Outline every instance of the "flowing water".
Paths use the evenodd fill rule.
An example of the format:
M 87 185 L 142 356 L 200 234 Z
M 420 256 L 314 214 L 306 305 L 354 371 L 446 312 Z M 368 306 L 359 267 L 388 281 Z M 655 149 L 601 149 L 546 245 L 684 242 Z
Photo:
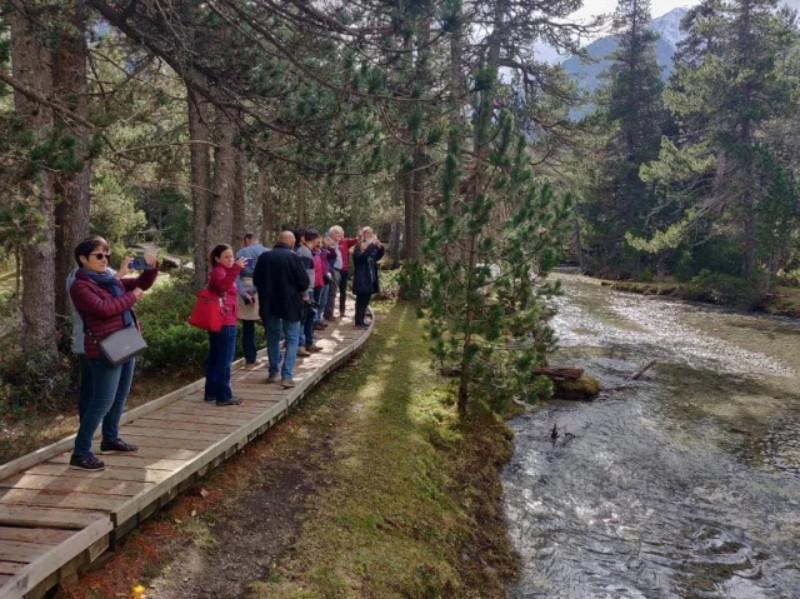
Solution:
M 510 423 L 516 433 L 514 457 L 504 473 L 505 507 L 512 541 L 522 557 L 522 572 L 509 597 L 558 599 L 665 598 L 800 599 L 800 321 L 749 315 L 613 291 L 568 275 L 555 324 L 562 348 L 553 363 L 581 366 L 605 388 L 595 403 L 545 402 Z M 657 363 L 636 381 L 629 378 L 652 359 Z

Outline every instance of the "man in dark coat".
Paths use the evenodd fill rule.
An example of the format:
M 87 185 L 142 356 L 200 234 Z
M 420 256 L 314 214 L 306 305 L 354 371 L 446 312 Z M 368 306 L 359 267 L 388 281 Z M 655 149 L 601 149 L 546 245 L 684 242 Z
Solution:
M 296 236 L 290 231 L 282 231 L 272 251 L 260 254 L 253 275 L 253 282 L 256 287 L 260 301 L 260 314 L 266 330 L 269 371 L 268 383 L 279 383 L 285 388 L 294 387 L 293 370 L 296 359 L 299 341 L 301 316 L 304 310 L 302 294 L 311 284 L 300 257 L 293 251 Z M 281 330 L 286 342 L 284 359 L 281 367 L 280 344 Z

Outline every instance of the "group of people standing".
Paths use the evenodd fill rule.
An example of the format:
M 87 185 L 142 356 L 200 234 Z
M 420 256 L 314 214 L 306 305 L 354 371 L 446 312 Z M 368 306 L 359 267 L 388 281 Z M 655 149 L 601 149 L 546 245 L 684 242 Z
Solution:
M 293 372 L 296 358 L 320 349 L 314 342 L 314 331 L 325 327 L 325 320 L 333 320 L 338 295 L 338 317 L 344 316 L 348 278 L 352 274 L 356 304 L 355 325 L 364 329 L 366 312 L 371 295 L 379 290 L 377 263 L 385 252 L 372 228 L 364 227 L 355 238 L 345 238 L 341 227 L 335 225 L 323 236 L 313 229 L 281 232 L 274 247 L 269 249 L 260 244 L 254 234 L 245 234 L 242 248 L 236 252 L 228 245 L 216 245 L 210 253 L 210 271 L 206 286 L 221 296 L 225 313 L 222 330 L 209 333 L 209 353 L 206 366 L 205 399 L 219 406 L 234 406 L 242 402 L 232 395 L 230 384 L 231 365 L 235 354 L 237 320 L 243 323 L 242 340 L 247 368 L 256 368 L 255 322 L 261 319 L 266 329 L 269 370 L 268 382 L 288 388 L 294 387 Z M 142 262 L 126 256 L 116 272 L 109 265 L 109 244 L 101 236 L 90 236 L 77 245 L 74 251 L 76 267 L 67 278 L 66 288 L 73 310 L 73 351 L 79 359 L 81 376 L 79 407 L 79 425 L 70 462 L 70 468 L 92 471 L 104 470 L 105 465 L 91 451 L 92 437 L 102 423 L 101 453 L 135 453 L 139 447 L 120 439 L 118 429 L 134 373 L 135 357 L 114 366 L 99 351 L 98 342 L 126 327 L 139 327 L 133 307 L 156 280 L 159 270 L 156 256 L 146 255 Z M 141 269 L 137 276 L 129 276 L 134 268 Z M 281 337 L 285 343 L 281 353 Z
M 346 238 L 341 226 L 334 226 L 324 235 L 313 229 L 281 232 L 274 247 L 269 249 L 261 245 L 254 233 L 245 234 L 241 248 L 234 254 L 231 246 L 219 245 L 211 253 L 212 268 L 208 284 L 209 290 L 225 297 L 226 319 L 221 333 L 210 333 L 210 351 L 206 369 L 206 399 L 222 406 L 237 405 L 241 401 L 233 397 L 230 387 L 230 366 L 235 352 L 236 320 L 242 320 L 242 340 L 246 369 L 258 368 L 254 325 L 261 320 L 266 330 L 269 371 L 268 381 L 289 388 L 294 386 L 293 371 L 296 359 L 321 350 L 315 342 L 315 332 L 328 327 L 326 321 L 334 320 L 338 296 L 338 318 L 344 317 L 347 285 L 352 270 L 354 293 L 356 297 L 355 327 L 366 328 L 366 310 L 371 296 L 379 290 L 377 263 L 384 255 L 384 249 L 371 227 L 363 227 L 357 237 Z M 281 356 L 281 338 L 284 342 L 284 352 Z M 350 250 L 353 252 L 351 269 Z

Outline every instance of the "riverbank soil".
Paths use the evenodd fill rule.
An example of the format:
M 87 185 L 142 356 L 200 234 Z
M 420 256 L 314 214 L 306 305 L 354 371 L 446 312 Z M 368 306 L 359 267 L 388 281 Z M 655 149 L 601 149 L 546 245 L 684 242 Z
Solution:
M 477 410 L 460 421 L 447 381 L 432 373 L 421 326 L 411 305 L 378 306 L 376 330 L 362 354 L 317 386 L 296 412 L 229 461 L 122 542 L 116 553 L 99 568 L 57 594 L 58 599 L 81 599 L 129 596 L 132 586 L 143 585 L 145 596 L 162 599 L 205 598 L 290 599 L 304 597 L 418 597 L 505 598 L 505 583 L 517 574 L 517 559 L 508 542 L 505 524 L 498 511 L 501 491 L 500 469 L 511 456 L 511 435 L 505 424 L 488 412 Z

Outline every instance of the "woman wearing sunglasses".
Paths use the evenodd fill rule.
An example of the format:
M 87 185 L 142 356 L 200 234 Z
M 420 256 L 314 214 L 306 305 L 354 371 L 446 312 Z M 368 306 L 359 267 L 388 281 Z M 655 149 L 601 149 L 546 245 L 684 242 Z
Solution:
M 158 265 L 155 256 L 144 256 L 148 268 L 136 277 L 126 277 L 130 272 L 131 258 L 125 258 L 116 274 L 109 268 L 109 248 L 104 239 L 95 236 L 86 239 L 76 246 L 74 254 L 78 268 L 69 289 L 70 299 L 83 324 L 83 354 L 79 356 L 82 363 L 81 398 L 79 404 L 79 427 L 70 464 L 71 468 L 95 471 L 104 470 L 105 464 L 95 457 L 91 450 L 91 442 L 97 428 L 102 421 L 101 453 L 132 453 L 139 449 L 119 438 L 118 429 L 125 402 L 129 393 L 136 359 L 114 366 L 101 355 L 97 342 L 125 327 L 138 326 L 132 307 L 154 283 L 158 273 Z

